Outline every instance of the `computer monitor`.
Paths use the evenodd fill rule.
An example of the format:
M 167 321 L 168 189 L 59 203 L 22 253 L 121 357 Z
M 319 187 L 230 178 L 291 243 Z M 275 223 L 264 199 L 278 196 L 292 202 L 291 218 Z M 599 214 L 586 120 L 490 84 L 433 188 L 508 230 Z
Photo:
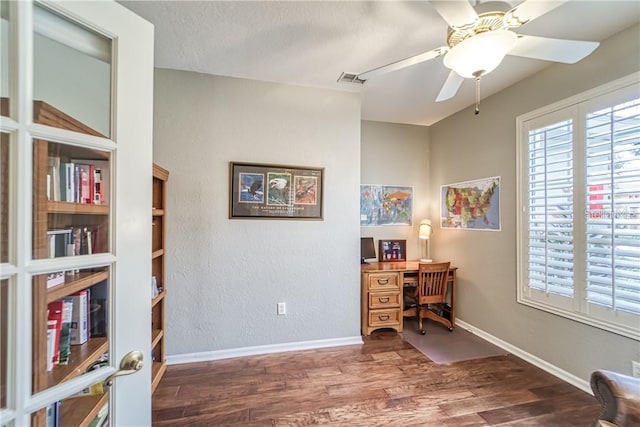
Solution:
M 361 237 L 361 264 L 367 264 L 366 259 L 376 259 L 376 252 L 373 237 Z

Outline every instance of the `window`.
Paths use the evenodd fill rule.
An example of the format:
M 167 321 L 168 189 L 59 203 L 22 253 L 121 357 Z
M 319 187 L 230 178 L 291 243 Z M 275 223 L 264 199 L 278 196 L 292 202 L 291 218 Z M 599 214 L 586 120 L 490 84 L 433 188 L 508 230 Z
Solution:
M 640 339 L 640 95 L 638 85 L 638 74 L 623 79 L 517 118 L 518 140 L 518 204 L 521 208 L 518 214 L 518 302 L 560 315 L 636 339 Z

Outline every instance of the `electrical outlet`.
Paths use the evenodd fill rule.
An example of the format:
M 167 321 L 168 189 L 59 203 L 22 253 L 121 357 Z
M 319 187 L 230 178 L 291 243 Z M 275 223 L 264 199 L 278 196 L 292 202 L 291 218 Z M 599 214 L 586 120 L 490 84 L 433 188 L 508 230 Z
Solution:
M 283 302 L 279 302 L 281 303 L 277 303 L 277 315 L 286 315 L 286 304 Z
M 640 377 L 640 362 L 636 361 L 632 361 L 632 375 L 635 377 Z

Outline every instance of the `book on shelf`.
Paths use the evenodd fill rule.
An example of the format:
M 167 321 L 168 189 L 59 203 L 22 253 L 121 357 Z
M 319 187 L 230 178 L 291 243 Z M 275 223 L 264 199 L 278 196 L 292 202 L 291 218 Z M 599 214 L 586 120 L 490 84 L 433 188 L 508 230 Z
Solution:
M 92 310 L 91 303 L 91 288 L 87 288 L 86 290 L 85 288 L 86 294 L 86 302 L 87 324 L 87 339 L 91 339 L 91 322 L 92 322 L 91 318 L 92 314 L 91 315 Z
M 110 179 L 109 162 L 105 160 L 89 159 L 62 159 L 57 156 L 49 156 L 47 164 L 47 181 L 46 185 L 48 200 L 88 204 L 107 204 Z
M 45 427 L 58 427 L 60 423 L 60 408 L 61 402 L 57 401 L 48 406 L 46 410 L 46 416 Z
M 99 395 L 106 393 L 106 386 L 104 382 L 99 382 L 94 384 L 93 384 L 68 397 L 71 398 L 75 398 L 88 396 Z M 108 362 L 107 364 L 103 366 L 108 366 Z
M 103 160 L 94 160 L 92 163 L 94 167 L 95 195 L 95 204 L 108 204 L 109 200 L 110 178 L 110 166 L 109 161 Z
M 66 279 L 66 276 L 64 271 L 59 271 L 57 272 L 52 272 L 47 274 L 47 288 L 51 288 L 65 283 Z
M 63 307 L 62 322 L 60 334 L 59 355 L 59 365 L 67 365 L 69 361 L 71 340 L 71 327 L 72 317 L 73 301 L 71 297 L 62 297 Z
M 66 228 L 62 229 L 56 229 L 48 230 L 47 233 L 49 248 L 48 253 L 50 258 L 73 255 L 74 254 L 69 252 L 72 251 L 72 230 Z
M 88 341 L 89 325 L 88 298 L 88 294 L 87 290 L 83 290 L 71 296 L 73 303 L 70 337 L 70 341 L 71 345 L 78 345 L 83 344 Z
M 85 163 L 88 161 L 76 160 L 72 159 L 70 163 L 65 163 L 65 166 L 68 170 L 66 177 L 69 181 L 66 186 L 67 201 L 76 203 L 87 204 L 94 204 L 95 194 L 95 166 L 91 163 Z
M 50 258 L 66 256 L 71 256 L 75 255 L 72 238 L 72 230 L 68 229 L 47 230 L 48 242 L 48 254 Z M 65 271 L 59 271 L 55 272 L 51 272 L 47 274 L 47 288 L 51 288 L 65 283 L 66 278 Z
M 67 202 L 75 202 L 75 180 L 76 182 L 75 173 L 75 165 L 72 163 L 65 163 L 67 162 L 61 164 L 60 171 L 61 200 Z
M 59 365 L 59 357 L 60 339 L 62 323 L 63 311 L 63 304 L 62 300 L 58 300 L 52 302 L 48 304 L 48 328 L 49 326 L 49 321 L 55 321 L 55 329 L 53 345 L 52 366 L 55 367 Z
M 95 190 L 92 186 L 94 181 L 93 170 L 93 165 L 75 163 L 76 171 L 76 180 L 77 184 L 76 191 L 76 202 L 84 204 L 93 204 L 93 194 Z
M 106 204 L 106 199 L 104 198 L 103 191 L 106 182 L 104 179 L 105 174 L 101 167 L 94 167 L 94 197 L 93 204 L 99 205 L 102 204 Z
M 52 371 L 54 366 L 53 364 L 55 347 L 56 345 L 58 331 L 56 326 L 57 324 L 57 320 L 48 320 L 47 323 L 47 371 Z
M 104 426 L 108 424 L 108 404 L 105 404 L 100 410 L 94 419 L 89 423 L 89 427 L 100 427 Z
M 60 201 L 61 199 L 60 169 L 60 157 L 54 156 L 48 156 L 48 162 L 47 175 L 48 179 L 47 186 L 48 190 L 49 200 L 56 201 Z
M 71 247 L 74 255 L 84 255 L 98 253 L 106 251 L 101 247 L 106 240 L 103 234 L 105 229 L 99 225 L 91 225 L 87 226 L 81 225 L 73 225 L 68 227 L 71 232 Z
M 108 194 L 110 179 L 109 162 L 105 160 L 89 159 L 72 159 L 70 160 L 79 165 L 87 174 L 88 197 L 83 197 L 82 203 L 89 203 L 99 205 L 108 204 Z

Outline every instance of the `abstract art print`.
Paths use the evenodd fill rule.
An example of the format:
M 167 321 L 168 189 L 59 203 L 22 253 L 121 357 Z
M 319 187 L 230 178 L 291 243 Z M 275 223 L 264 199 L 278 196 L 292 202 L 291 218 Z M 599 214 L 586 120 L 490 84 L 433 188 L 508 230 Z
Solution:
M 484 230 L 500 230 L 500 176 L 452 184 L 441 186 L 440 194 L 441 216 L 441 228 L 450 228 Z
M 407 186 L 375 185 L 360 185 L 360 225 L 363 226 L 412 225 L 413 187 Z
M 277 219 L 322 219 L 323 168 L 268 164 L 262 164 L 230 162 L 230 218 Z

